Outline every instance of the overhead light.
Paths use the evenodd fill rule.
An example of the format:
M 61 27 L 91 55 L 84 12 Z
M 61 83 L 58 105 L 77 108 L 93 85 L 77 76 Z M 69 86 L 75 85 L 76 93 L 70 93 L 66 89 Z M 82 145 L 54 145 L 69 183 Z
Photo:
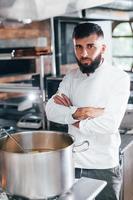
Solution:
M 35 101 L 36 97 L 36 95 L 32 93 L 31 92 L 28 96 L 28 99 L 31 101 Z
M 30 19 L 24 19 L 22 20 L 24 24 L 29 24 L 33 21 Z

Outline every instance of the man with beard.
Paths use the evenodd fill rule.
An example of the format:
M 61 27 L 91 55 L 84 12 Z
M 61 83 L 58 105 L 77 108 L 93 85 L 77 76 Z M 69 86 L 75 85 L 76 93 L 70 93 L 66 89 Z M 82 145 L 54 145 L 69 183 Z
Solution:
M 59 86 L 58 91 L 47 103 L 46 108 L 46 112 L 48 120 L 63 124 L 68 124 L 68 132 L 75 137 L 75 145 L 81 144 L 86 139 L 89 143 L 89 147 L 86 151 L 74 154 L 75 170 L 76 178 L 84 177 L 88 177 L 107 181 L 107 185 L 103 191 L 98 196 L 95 200 L 118 200 L 121 186 L 121 172 L 119 164 L 119 149 L 121 141 L 118 129 L 125 112 L 130 92 L 130 81 L 128 75 L 123 71 L 105 61 L 104 56 L 106 48 L 103 31 L 99 25 L 92 23 L 82 23 L 77 25 L 74 29 L 72 38 L 73 38 L 74 51 L 79 68 L 73 70 L 65 76 Z

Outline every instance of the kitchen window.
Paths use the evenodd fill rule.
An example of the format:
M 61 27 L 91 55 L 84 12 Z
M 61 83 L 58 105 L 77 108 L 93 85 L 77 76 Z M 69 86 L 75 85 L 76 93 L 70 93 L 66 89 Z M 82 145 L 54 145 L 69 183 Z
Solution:
M 122 22 L 118 24 L 117 24 L 113 30 L 113 49 L 113 63 L 120 66 L 123 70 L 128 71 L 129 71 L 133 72 L 133 22 Z

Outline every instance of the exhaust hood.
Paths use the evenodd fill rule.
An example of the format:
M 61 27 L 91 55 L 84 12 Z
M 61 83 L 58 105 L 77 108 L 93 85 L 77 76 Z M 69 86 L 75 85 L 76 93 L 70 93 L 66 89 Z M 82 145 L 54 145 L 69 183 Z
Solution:
M 2 18 L 11 19 L 15 19 L 21 21 L 29 19 L 33 21 L 34 20 L 42 20 L 56 16 L 62 15 L 73 12 L 88 8 L 94 7 L 113 2 L 113 0 L 64 0 L 66 1 L 62 0 L 0 0 L 0 17 Z
M 97 11 L 95 9 L 95 14 L 98 11 L 98 13 L 100 12 L 107 17 L 110 18 L 118 20 L 129 21 L 133 21 L 133 0 L 116 0 L 112 3 L 108 3 L 103 5 L 101 5 L 97 7 Z
M 133 0 L 117 0 L 112 3 L 106 4 L 101 6 L 101 7 L 106 8 L 110 8 L 116 10 L 129 11 L 133 11 Z

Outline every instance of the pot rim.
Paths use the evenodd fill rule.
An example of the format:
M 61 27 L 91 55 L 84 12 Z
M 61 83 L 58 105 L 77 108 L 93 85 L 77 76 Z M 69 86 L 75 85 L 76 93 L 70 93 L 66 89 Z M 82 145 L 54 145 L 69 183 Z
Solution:
M 60 134 L 58 135 L 65 134 L 63 135 L 71 137 L 72 141 L 72 144 L 71 144 L 66 147 L 60 148 L 56 150 L 51 150 L 43 152 L 22 152 L 24 153 L 18 152 L 12 152 L 0 149 L 0 152 L 2 152 L 6 154 L 19 155 L 23 156 L 28 155 L 26 156 L 30 155 L 28 156 L 34 155 L 34 156 L 39 154 L 43 155 L 41 154 L 49 154 L 53 153 L 51 154 L 56 153 L 62 151 L 64 151 L 69 148 L 73 146 L 74 144 L 74 140 L 75 140 L 74 136 L 68 133 L 64 132 L 54 131 L 45 130 L 42 130 L 38 131 L 25 131 L 13 133 L 13 135 L 32 134 L 37 133 L 41 133 L 45 134 L 45 132 L 47 132 L 46 135 L 47 133 L 50 134 L 54 133 L 56 134 Z M 5 135 L 5 137 L 4 135 L 1 139 L 0 137 L 0 140 L 9 137 Z

